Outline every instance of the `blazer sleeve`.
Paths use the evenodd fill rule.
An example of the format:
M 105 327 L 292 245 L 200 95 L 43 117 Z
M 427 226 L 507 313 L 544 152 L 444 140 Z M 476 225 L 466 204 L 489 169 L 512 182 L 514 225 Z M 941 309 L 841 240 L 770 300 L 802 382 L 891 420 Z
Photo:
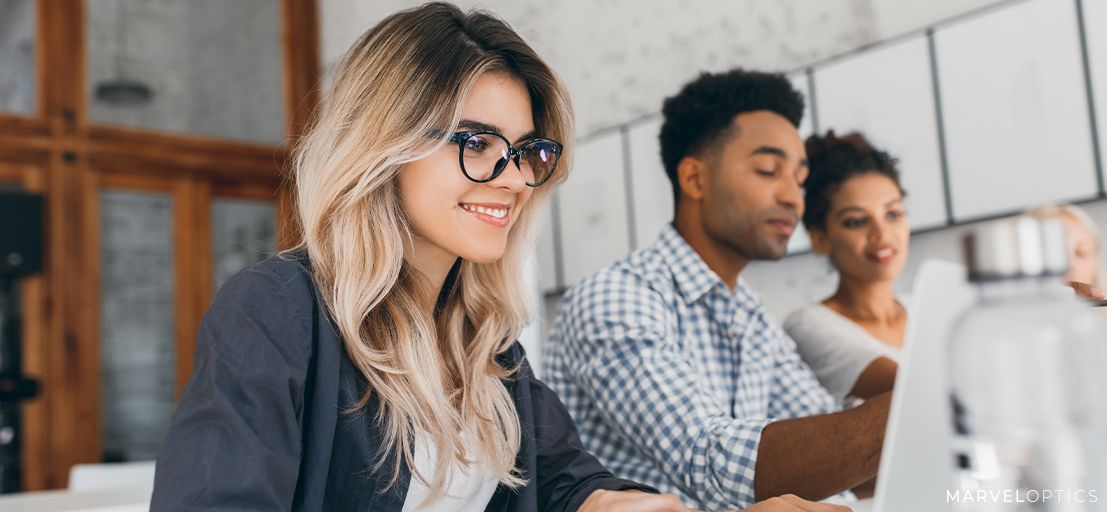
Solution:
M 294 264 L 302 271 L 280 272 L 258 266 L 241 272 L 223 286 L 201 323 L 192 374 L 180 400 L 158 454 L 151 511 L 291 510 L 300 466 L 304 386 L 311 354 L 313 297 L 310 274 L 293 262 L 283 262 L 285 270 Z
M 653 493 L 659 493 L 655 488 L 628 480 L 617 478 L 611 473 L 591 454 L 584 449 L 574 422 L 562 402 L 551 389 L 535 377 L 524 356 L 518 373 L 520 379 L 528 381 L 533 407 L 534 431 L 536 443 L 536 480 L 539 510 L 576 511 L 592 492 L 599 489 L 610 490 L 637 490 Z M 516 344 L 518 351 L 522 352 L 521 345 Z

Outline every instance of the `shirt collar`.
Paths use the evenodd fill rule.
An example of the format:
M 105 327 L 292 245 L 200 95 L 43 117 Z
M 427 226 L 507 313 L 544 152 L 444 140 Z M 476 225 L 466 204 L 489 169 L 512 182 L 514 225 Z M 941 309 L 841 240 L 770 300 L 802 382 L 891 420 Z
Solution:
M 715 272 L 709 268 L 700 256 L 687 242 L 671 223 L 664 227 L 655 247 L 662 259 L 669 267 L 679 291 L 687 303 L 695 302 L 714 287 L 722 286 L 725 290 L 726 286 Z

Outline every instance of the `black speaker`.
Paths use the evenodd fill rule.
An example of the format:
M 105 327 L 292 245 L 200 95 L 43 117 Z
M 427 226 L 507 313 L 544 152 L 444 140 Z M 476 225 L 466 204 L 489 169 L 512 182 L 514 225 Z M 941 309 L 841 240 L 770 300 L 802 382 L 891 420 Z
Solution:
M 0 195 L 0 278 L 25 276 L 43 270 L 43 199 L 41 195 L 18 192 L 2 191 Z

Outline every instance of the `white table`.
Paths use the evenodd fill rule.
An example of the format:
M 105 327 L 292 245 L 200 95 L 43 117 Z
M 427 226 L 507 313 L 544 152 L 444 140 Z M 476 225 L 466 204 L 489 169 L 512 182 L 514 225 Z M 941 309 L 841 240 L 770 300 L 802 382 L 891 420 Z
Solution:
M 0 495 L 0 512 L 58 512 L 62 511 L 113 512 L 144 512 L 149 510 L 151 489 L 145 488 L 121 488 L 117 489 L 75 492 L 63 490 L 7 494 Z

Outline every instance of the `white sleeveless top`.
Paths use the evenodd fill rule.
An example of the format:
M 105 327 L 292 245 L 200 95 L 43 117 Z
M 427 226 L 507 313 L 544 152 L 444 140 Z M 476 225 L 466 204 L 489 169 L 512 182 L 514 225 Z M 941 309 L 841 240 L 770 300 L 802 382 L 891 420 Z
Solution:
M 898 363 L 901 350 L 875 338 L 863 328 L 848 318 L 820 303 L 804 307 L 789 315 L 782 326 L 795 343 L 802 359 L 809 365 L 822 385 L 839 401 L 844 401 L 865 368 L 878 357 L 885 357 Z M 909 311 L 907 297 L 897 297 L 898 301 Z
M 461 468 L 459 464 L 452 460 L 447 476 L 446 483 L 447 489 L 445 494 L 434 502 L 424 505 L 423 501 L 432 493 L 430 488 L 412 472 L 402 511 L 443 512 L 484 511 L 498 486 L 498 482 L 485 465 L 475 464 L 467 468 Z M 426 435 L 417 433 L 415 437 L 414 458 L 415 466 L 421 474 L 428 478 L 432 478 L 437 466 L 437 448 Z

